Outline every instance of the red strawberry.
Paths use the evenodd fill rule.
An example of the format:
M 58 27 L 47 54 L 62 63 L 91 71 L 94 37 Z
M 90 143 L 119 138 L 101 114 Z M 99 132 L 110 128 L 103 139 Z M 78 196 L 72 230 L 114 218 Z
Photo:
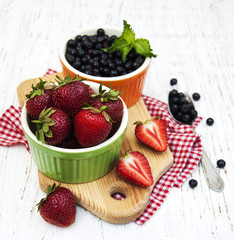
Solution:
M 142 187 L 147 187 L 153 184 L 153 179 L 149 163 L 146 157 L 141 153 L 137 151 L 128 151 L 122 156 L 121 156 L 119 161 L 116 167 L 116 170 L 118 174 L 128 181 Z
M 108 92 L 107 91 L 102 89 L 103 84 L 101 84 L 99 88 L 99 93 L 97 94 L 92 94 L 91 97 L 94 100 L 91 100 L 91 106 L 92 106 L 99 109 L 100 107 L 104 105 L 109 106 L 109 109 L 106 111 L 110 116 L 114 124 L 116 123 L 116 124 L 120 122 L 122 118 L 123 114 L 123 105 L 122 101 L 121 101 L 118 96 L 123 92 L 112 90 L 112 86 Z
M 59 108 L 65 112 L 72 118 L 74 118 L 76 114 L 80 111 L 83 105 L 83 103 L 89 103 L 90 99 L 89 94 L 89 89 L 87 85 L 80 81 L 80 80 L 82 80 L 77 77 L 73 79 L 69 76 L 64 79 L 61 79 L 61 78 L 57 76 L 58 80 L 57 79 L 58 85 L 57 87 L 56 87 L 52 97 L 53 97 L 53 101 L 55 106 Z
M 72 127 L 71 121 L 69 117 L 66 113 L 61 110 L 57 108 L 47 108 L 49 109 L 44 109 L 41 113 L 38 120 L 31 121 L 37 124 L 36 129 L 37 127 L 37 130 L 35 134 L 38 140 L 42 142 L 42 143 L 46 142 L 51 145 L 57 145 L 61 143 L 70 136 L 71 131 Z
M 59 143 L 58 147 L 72 149 L 76 149 L 81 148 L 80 144 L 78 142 L 76 137 L 71 137 L 65 140 L 60 144 Z
M 112 126 L 111 119 L 110 119 L 108 114 L 105 112 L 106 106 L 102 106 L 99 110 L 95 108 L 91 107 L 86 107 L 82 110 L 75 116 L 74 123 L 74 130 L 78 141 L 82 147 L 89 147 L 97 145 L 103 142 L 107 137 L 111 130 Z
M 166 126 L 166 122 L 162 119 L 158 118 L 154 118 L 150 120 L 148 120 L 144 123 L 143 123 L 139 121 L 133 123 L 137 125 L 135 129 L 135 134 L 137 138 L 138 139 L 145 144 L 156 150 L 162 152 L 167 150 L 168 144 Z
M 48 185 L 48 193 L 46 198 L 44 198 L 37 204 L 40 214 L 44 220 L 50 223 L 60 227 L 67 227 L 74 223 L 76 214 L 76 201 L 74 196 L 72 192 L 68 189 L 64 187 L 60 187 L 60 185 L 56 187 L 56 184 L 51 185 L 53 186 Z
M 41 112 L 45 107 L 50 108 L 48 107 L 53 107 L 53 102 L 52 98 L 53 86 L 46 82 L 47 81 L 42 81 L 42 79 L 40 79 L 40 82 L 35 85 L 37 86 L 32 85 L 32 91 L 28 94 L 26 96 L 27 99 L 26 106 L 27 113 L 34 119 L 38 119 L 39 116 Z

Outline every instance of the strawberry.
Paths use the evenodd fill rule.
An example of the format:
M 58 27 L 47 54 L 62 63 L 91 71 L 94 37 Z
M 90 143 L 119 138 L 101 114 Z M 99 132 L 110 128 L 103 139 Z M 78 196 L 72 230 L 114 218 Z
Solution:
M 32 85 L 32 89 L 30 93 L 26 95 L 27 100 L 28 99 L 26 103 L 26 108 L 27 112 L 32 118 L 33 119 L 38 119 L 39 116 L 41 112 L 45 107 L 50 108 L 48 107 L 53 107 L 52 92 L 53 86 L 46 82 L 47 81 L 42 81 L 42 79 L 40 79 L 39 83 L 36 84 L 36 86 Z
M 168 144 L 166 126 L 166 121 L 160 118 L 154 118 L 150 120 L 148 120 L 143 123 L 139 121 L 138 121 L 133 124 L 136 124 L 135 133 L 136 137 L 143 143 L 158 151 L 162 152 L 167 150 Z
M 65 140 L 60 144 L 59 143 L 58 147 L 72 149 L 76 149 L 81 148 L 81 147 L 78 142 L 76 137 L 74 136 L 75 137 L 71 137 Z
M 61 79 L 61 78 L 57 76 L 58 80 L 57 79 L 58 86 L 56 87 L 52 97 L 55 107 L 56 107 L 62 110 L 68 114 L 71 118 L 74 118 L 76 114 L 80 111 L 83 105 L 83 103 L 89 103 L 90 99 L 89 94 L 89 89 L 87 85 L 83 83 L 79 77 L 78 76 L 73 79 L 69 76 L 64 79 Z
M 51 145 L 57 145 L 61 143 L 69 137 L 71 132 L 72 126 L 71 121 L 69 117 L 66 113 L 61 110 L 57 108 L 47 108 L 49 109 L 45 109 L 41 112 L 38 120 L 34 120 L 31 122 L 36 123 L 36 129 L 37 129 L 35 134 L 38 140 L 42 142 L 43 144 L 46 142 Z
M 118 124 L 121 120 L 123 115 L 123 104 L 121 100 L 119 99 L 119 95 L 123 92 L 112 90 L 112 88 L 110 85 L 110 90 L 107 92 L 105 92 L 107 91 L 102 89 L 103 84 L 100 84 L 99 91 L 99 93 L 97 94 L 92 94 L 91 97 L 92 99 L 90 105 L 94 107 L 99 109 L 101 106 L 106 105 L 104 106 L 109 106 L 109 109 L 106 111 L 109 115 L 114 123 Z
M 109 116 L 105 111 L 107 107 L 103 106 L 99 109 L 94 108 L 90 106 L 87 106 L 82 109 L 75 117 L 74 122 L 74 131 L 78 141 L 82 147 L 89 147 L 97 145 L 103 142 L 107 137 L 110 132 L 112 127 L 112 123 L 110 118 Z
M 72 192 L 68 189 L 64 187 L 56 186 L 56 184 L 51 185 L 53 186 L 48 185 L 48 193 L 46 197 L 46 198 L 41 199 L 41 201 L 37 204 L 41 217 L 46 221 L 57 226 L 62 227 L 67 227 L 74 223 L 76 214 L 76 201 L 75 197 Z
M 146 157 L 141 153 L 137 151 L 128 151 L 123 155 L 121 156 L 116 168 L 117 173 L 126 180 L 130 182 L 139 186 L 146 187 L 151 186 L 153 183 L 153 179 L 149 163 Z

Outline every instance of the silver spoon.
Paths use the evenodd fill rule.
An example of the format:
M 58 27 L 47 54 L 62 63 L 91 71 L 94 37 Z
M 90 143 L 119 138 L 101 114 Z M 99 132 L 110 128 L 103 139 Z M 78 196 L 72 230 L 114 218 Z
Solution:
M 216 170 L 214 166 L 211 162 L 206 152 L 203 147 L 203 150 L 201 160 L 202 165 L 207 183 L 210 188 L 215 191 L 220 192 L 224 189 L 224 182 Z M 168 106 L 169 112 L 172 117 L 177 123 L 181 124 L 185 124 L 185 123 L 179 121 L 175 118 L 171 112 L 169 102 L 169 95 L 168 98 Z M 192 103 L 194 106 L 193 101 L 189 96 L 189 95 L 183 92 L 188 101 Z M 192 125 L 192 122 L 186 124 L 193 127 L 193 131 L 196 135 L 195 129 Z

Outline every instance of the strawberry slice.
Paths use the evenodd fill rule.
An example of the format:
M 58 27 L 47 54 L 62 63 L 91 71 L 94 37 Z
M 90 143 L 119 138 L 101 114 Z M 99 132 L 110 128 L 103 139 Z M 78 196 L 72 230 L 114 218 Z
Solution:
M 139 121 L 133 123 L 137 125 L 135 129 L 135 134 L 137 138 L 138 139 L 145 144 L 156 150 L 162 152 L 167 150 L 168 144 L 166 128 L 166 121 L 160 118 L 154 118 L 152 119 L 147 121 L 143 123 Z
M 122 156 L 121 156 L 116 168 L 117 173 L 121 176 L 126 180 L 139 186 L 146 187 L 147 187 L 153 184 L 153 179 L 149 163 L 146 157 L 141 153 L 137 151 L 128 151 Z

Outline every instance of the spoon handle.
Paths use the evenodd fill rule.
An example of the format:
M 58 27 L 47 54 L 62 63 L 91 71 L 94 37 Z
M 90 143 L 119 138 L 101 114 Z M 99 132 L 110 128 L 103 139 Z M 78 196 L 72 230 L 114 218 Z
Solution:
M 201 159 L 201 163 L 204 171 L 208 186 L 213 190 L 217 192 L 221 192 L 224 188 L 224 182 L 220 176 L 211 162 L 211 161 L 207 154 L 205 150 L 203 148 L 203 151 Z M 194 131 L 195 133 L 195 130 Z

